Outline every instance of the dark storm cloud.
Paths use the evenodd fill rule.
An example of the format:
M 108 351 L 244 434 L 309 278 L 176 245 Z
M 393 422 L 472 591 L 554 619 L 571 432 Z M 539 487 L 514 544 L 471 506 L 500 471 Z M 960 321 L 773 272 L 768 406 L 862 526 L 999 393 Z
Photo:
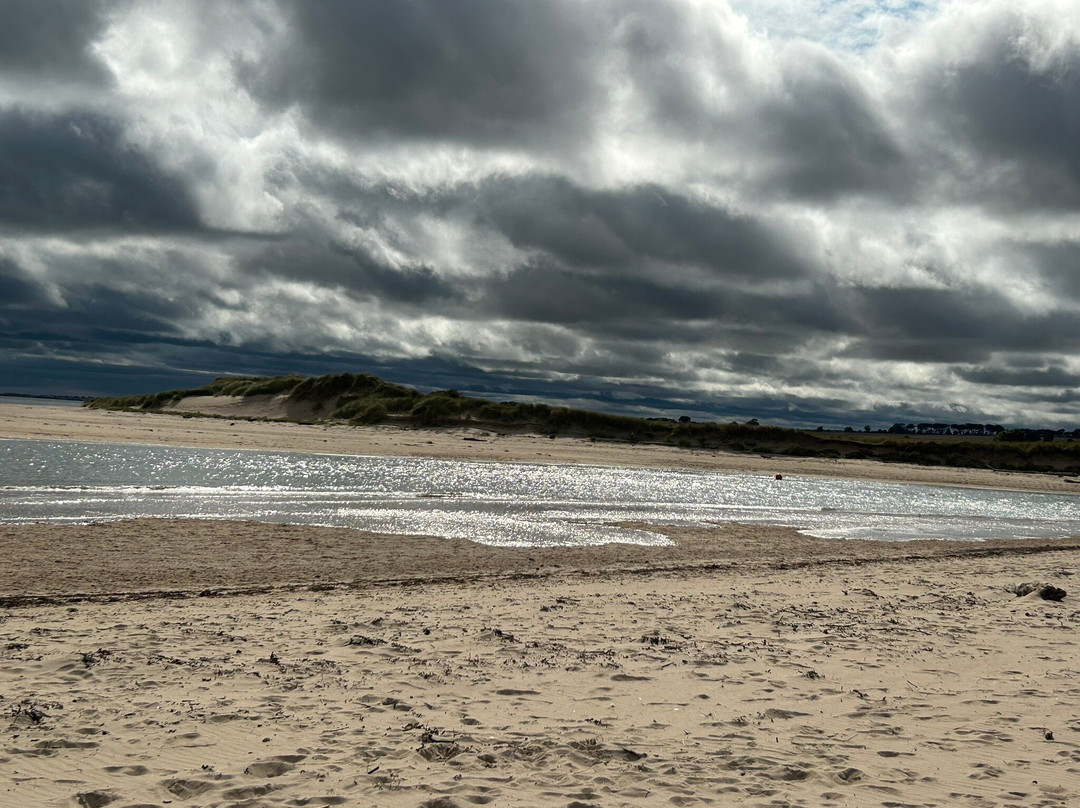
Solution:
M 588 274 L 543 264 L 523 265 L 506 276 L 490 280 L 477 304 L 479 311 L 510 319 L 572 326 L 583 335 L 612 338 L 624 341 L 651 340 L 662 346 L 689 345 L 706 342 L 743 350 L 772 350 L 782 352 L 816 333 L 842 335 L 854 326 L 843 309 L 832 302 L 832 295 L 823 287 L 798 288 L 788 293 L 750 292 L 729 286 L 696 287 L 685 283 L 665 283 L 661 277 L 637 277 L 616 272 Z
M 738 373 L 753 374 L 775 372 L 781 368 L 781 362 L 776 356 L 750 351 L 737 351 L 728 354 L 725 358 L 725 364 L 728 370 Z
M 1064 240 L 1055 242 L 1022 243 L 1014 246 L 1013 251 L 1017 258 L 1017 265 L 1025 267 L 1032 266 L 1042 281 L 1056 294 L 1072 300 L 1080 300 L 1080 240 Z
M 412 217 L 422 214 L 457 223 L 461 227 L 491 229 L 522 251 L 541 250 L 561 265 L 598 270 L 615 270 L 652 263 L 701 267 L 718 277 L 738 278 L 762 282 L 803 277 L 812 270 L 796 234 L 752 215 L 699 201 L 657 184 L 639 184 L 610 189 L 590 189 L 561 174 L 534 174 L 498 176 L 471 183 L 464 183 L 422 193 L 390 185 L 360 186 L 322 177 L 311 178 L 341 206 L 340 218 L 361 227 L 390 233 L 389 216 Z
M 344 259 L 352 273 L 342 277 L 352 289 L 364 295 L 384 300 L 416 305 L 444 302 L 460 298 L 460 292 L 450 283 L 439 277 L 432 268 L 421 264 L 396 268 L 375 260 L 367 250 L 340 244 L 332 244 L 329 249 L 331 254 Z
M 537 3 L 509 3 L 498 0 L 398 0 L 389 3 L 378 0 L 280 0 L 292 29 L 281 50 L 237 65 L 238 74 L 254 94 L 267 103 L 280 106 L 300 105 L 321 125 L 364 137 L 401 136 L 519 144 L 537 140 L 539 133 L 558 128 L 581 129 L 598 70 L 592 48 L 603 28 L 589 5 L 565 0 Z
M 102 346 L 87 346 L 88 350 L 60 357 L 57 350 L 24 353 L 18 354 L 0 341 L 4 349 L 0 358 L 0 378 L 12 380 L 4 385 L 4 392 L 35 394 L 94 396 L 106 396 L 140 394 L 187 387 L 198 387 L 214 376 L 211 372 L 197 373 L 185 369 L 191 365 L 172 366 L 166 363 L 155 362 L 153 356 L 146 356 L 147 361 L 136 364 L 124 364 L 118 356 L 115 362 L 109 362 L 110 355 L 102 350 Z
M 987 361 L 997 352 L 1075 352 L 1080 350 L 1080 313 L 1057 310 L 1035 313 L 1023 311 L 1002 292 L 986 289 L 861 289 L 848 293 L 847 304 L 857 325 L 850 333 L 859 339 L 844 353 L 848 356 L 927 363 L 979 363 Z
M 104 28 L 106 3 L 95 0 L 4 0 L 0 15 L 0 76 L 6 74 L 21 81 L 39 81 L 47 77 L 82 83 L 101 84 L 110 78 L 102 63 L 89 51 L 91 45 Z M 112 3 L 116 8 L 122 4 Z
M 1080 387 L 1080 374 L 1070 372 L 1061 365 L 1054 365 L 1040 368 L 979 367 L 957 370 L 957 375 L 968 381 L 981 384 L 1035 388 L 1056 387 Z
M 116 342 L 108 334 L 96 339 L 95 335 L 42 334 L 0 335 L 0 378 L 13 380 L 3 388 L 7 392 L 32 393 L 46 391 L 63 394 L 111 396 L 146 393 L 168 389 L 200 387 L 219 375 L 284 375 L 298 373 L 312 376 L 345 371 L 376 373 L 393 381 L 415 384 L 419 378 L 433 378 L 448 382 L 427 387 L 454 387 L 456 382 L 455 367 L 447 364 L 440 373 L 432 373 L 425 363 L 415 363 L 402 370 L 392 366 L 373 364 L 369 358 L 352 354 L 330 353 L 322 355 L 263 352 L 254 346 L 232 347 L 211 342 L 144 335 L 138 341 Z
M 150 156 L 124 142 L 120 123 L 92 112 L 71 112 L 58 115 L 31 112 L 23 109 L 0 110 L 0 223 L 19 228 L 68 231 L 80 228 L 106 228 L 130 230 L 172 230 L 198 228 L 199 218 L 183 184 L 157 167 Z
M 221 304 L 176 256 L 119 255 L 111 257 L 92 257 L 76 253 L 46 257 L 56 290 L 50 295 L 40 294 L 33 306 L 0 305 L 0 323 L 3 327 L 0 349 L 12 358 L 29 357 L 23 363 L 49 356 L 75 357 L 92 365 L 139 363 L 149 367 L 160 363 L 165 355 L 187 350 L 198 342 L 187 334 L 189 323 Z M 27 275 L 11 261 L 0 262 L 0 287 L 6 278 Z M 100 387 L 86 392 L 105 392 Z
M 617 268 L 652 260 L 705 267 L 722 276 L 750 278 L 761 281 L 805 275 L 808 267 L 798 256 L 794 238 L 749 216 L 699 202 L 657 185 L 641 185 L 610 191 L 585 189 L 562 177 L 533 175 L 514 179 L 499 179 L 483 183 L 472 203 L 477 219 L 490 224 L 518 248 L 540 249 L 570 265 Z
M 154 289 L 152 283 L 143 289 L 128 289 L 121 292 L 114 287 L 93 283 L 79 289 L 79 294 L 69 303 L 46 302 L 33 310 L 7 309 L 3 315 L 7 323 L 9 337 L 58 344 L 68 340 L 106 342 L 115 346 L 161 339 L 166 336 L 179 334 L 178 324 L 191 315 L 190 301 L 171 300 Z
M 16 263 L 0 255 L 0 322 L 4 322 L 4 311 L 8 309 L 23 308 L 34 306 L 40 306 L 46 302 L 46 298 L 40 285 L 29 279 Z
M 863 334 L 875 337 L 918 337 L 930 340 L 988 340 L 1016 315 L 1015 309 L 1002 294 L 985 290 L 964 291 L 953 289 L 898 288 L 863 288 L 855 291 L 851 298 L 855 317 L 861 322 Z
M 309 231 L 306 238 L 275 246 L 246 263 L 250 271 L 269 277 L 313 279 L 339 287 L 355 298 L 373 295 L 388 305 L 440 304 L 440 312 L 462 321 L 519 323 L 573 330 L 529 335 L 519 328 L 512 343 L 536 356 L 560 355 L 564 367 L 597 375 L 662 366 L 669 350 L 710 342 L 740 350 L 785 352 L 815 334 L 841 336 L 854 328 L 843 296 L 826 280 L 793 233 L 755 217 L 697 201 L 652 184 L 612 190 L 591 190 L 556 175 L 501 177 L 416 194 L 397 186 L 344 186 L 339 182 L 321 182 L 321 188 L 347 205 L 340 218 L 352 225 L 385 235 L 417 216 L 457 224 L 483 244 L 492 235 L 508 240 L 523 256 L 517 264 L 496 264 L 486 273 L 453 278 L 440 276 L 425 267 L 391 269 L 376 262 L 366 250 Z M 603 358 L 587 368 L 570 359 L 582 338 L 599 341 Z
M 716 315 L 715 305 L 708 297 L 691 288 L 666 285 L 656 280 L 628 277 L 581 274 L 540 263 L 519 267 L 503 279 L 491 281 L 484 300 L 491 312 L 514 319 L 578 325 L 589 331 L 601 329 L 609 320 L 630 318 L 636 322 L 709 317 Z
M 844 354 L 851 356 L 876 359 L 930 363 L 981 362 L 987 360 L 995 349 L 1008 347 L 1019 313 L 999 294 L 984 291 L 966 292 L 950 289 L 891 288 L 863 289 L 852 290 L 848 298 L 853 317 L 860 324 L 854 332 L 859 338 Z
M 746 43 L 735 30 L 722 26 L 702 25 L 704 21 L 689 13 L 687 5 L 669 2 L 636 2 L 623 5 L 624 13 L 617 28 L 617 46 L 626 56 L 627 77 L 647 111 L 663 128 L 681 139 L 686 136 L 709 137 L 724 119 L 710 106 L 709 89 L 717 85 L 730 93 L 742 95 L 753 91 L 756 77 L 745 62 Z
M 711 146 L 721 155 L 735 147 L 744 158 L 754 156 L 745 165 L 757 193 L 818 199 L 861 193 L 908 194 L 912 182 L 909 161 L 890 129 L 882 102 L 863 86 L 861 77 L 824 49 L 804 43 L 791 43 L 774 56 L 776 76 L 771 80 L 763 78 L 753 60 L 762 57 L 734 30 L 721 30 L 703 44 L 700 22 L 679 3 L 654 3 L 639 6 L 636 13 L 623 20 L 621 45 L 629 56 L 629 75 L 655 123 L 678 142 L 689 138 Z
M 888 126 L 879 102 L 860 86 L 859 80 L 832 57 L 815 48 L 790 46 L 784 55 L 784 92 L 764 102 L 754 119 L 751 135 L 764 150 L 765 175 L 758 185 L 766 192 L 785 193 L 795 197 L 824 200 L 846 194 L 878 193 L 903 198 L 912 191 L 911 155 L 906 155 Z
M 389 306 L 401 304 L 414 306 L 452 301 L 460 298 L 461 291 L 439 276 L 429 267 L 421 264 L 393 267 L 373 256 L 371 252 L 363 247 L 344 243 L 325 233 L 314 229 L 292 236 L 268 247 L 243 262 L 244 270 L 254 279 L 299 279 L 345 290 L 354 297 L 380 300 Z
M 1077 408 L 1066 406 L 1080 403 L 1080 391 L 1074 388 L 1052 392 L 1048 389 L 1037 388 L 1022 391 L 1018 396 L 1019 400 L 1038 406 L 1052 405 L 1056 407 L 1061 406 L 1066 412 L 1070 412 L 1075 416 L 1080 413 Z
M 929 132 L 950 149 L 962 147 L 961 162 L 949 166 L 975 194 L 998 206 L 1024 208 L 1080 207 L 1080 71 L 1080 41 L 1064 36 L 1052 50 L 1051 20 L 1037 19 L 1020 12 L 1004 11 L 989 19 L 964 60 L 934 62 L 917 78 L 920 103 L 917 112 L 929 126 Z
M 759 317 L 788 329 L 806 326 L 836 331 L 842 318 L 820 290 L 808 288 L 817 269 L 800 254 L 802 248 L 793 234 L 750 216 L 700 202 L 655 185 L 632 186 L 616 190 L 591 190 L 558 175 L 528 175 L 494 178 L 419 194 L 388 186 L 349 187 L 333 182 L 322 186 L 344 205 L 340 219 L 394 241 L 403 252 L 410 247 L 395 236 L 393 223 L 423 217 L 454 223 L 481 238 L 491 234 L 508 240 L 525 257 L 516 264 L 492 266 L 487 273 L 451 280 L 422 265 L 392 268 L 375 259 L 369 250 L 318 231 L 318 225 L 302 223 L 307 236 L 273 246 L 244 264 L 253 272 L 270 277 L 302 278 L 342 287 L 357 296 L 366 295 L 404 304 L 440 303 L 461 318 L 487 317 L 574 326 L 589 334 L 617 333 L 626 339 L 670 338 L 685 320 L 727 320 L 744 323 Z M 799 287 L 787 293 L 746 291 L 743 287 L 766 286 L 780 281 Z

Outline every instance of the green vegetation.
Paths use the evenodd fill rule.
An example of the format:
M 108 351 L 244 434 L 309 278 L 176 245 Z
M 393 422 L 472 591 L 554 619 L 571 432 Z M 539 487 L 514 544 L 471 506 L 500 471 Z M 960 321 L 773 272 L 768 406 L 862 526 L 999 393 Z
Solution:
M 282 376 L 280 377 L 223 377 L 216 379 L 210 384 L 199 388 L 179 389 L 150 394 L 121 397 L 94 398 L 86 402 L 86 406 L 97 409 L 142 410 L 158 410 L 167 408 L 183 398 L 197 396 L 248 396 L 264 394 L 277 394 L 289 392 L 306 378 L 299 376 Z
M 370 374 L 342 373 L 318 377 L 222 377 L 203 387 L 126 397 L 93 399 L 86 404 L 92 408 L 165 411 L 187 396 L 284 396 L 287 404 L 306 404 L 320 419 L 344 421 L 358 425 L 388 423 L 425 428 L 461 426 L 475 426 L 499 431 L 583 437 L 600 440 L 671 445 L 686 448 L 809 457 L 863 459 L 931 465 L 1079 474 L 1080 470 L 1080 442 L 1072 440 L 1048 441 L 1041 431 L 1011 430 L 992 437 L 975 437 L 945 440 L 867 432 L 824 433 L 757 425 L 756 421 L 744 424 L 694 423 L 690 419 L 640 418 L 556 407 L 541 403 L 497 402 L 464 396 L 454 389 L 423 394 L 412 388 L 387 382 Z

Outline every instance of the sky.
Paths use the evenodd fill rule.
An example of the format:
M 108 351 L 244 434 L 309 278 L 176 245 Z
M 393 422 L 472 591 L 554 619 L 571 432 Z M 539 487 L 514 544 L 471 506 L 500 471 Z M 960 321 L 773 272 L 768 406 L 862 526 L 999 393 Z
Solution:
M 222 374 L 369 372 L 413 386 L 642 414 L 827 427 L 930 420 L 1080 427 L 1080 0 L 806 0 L 235 0 L 0 0 L 0 391 L 107 395 L 196 386 Z

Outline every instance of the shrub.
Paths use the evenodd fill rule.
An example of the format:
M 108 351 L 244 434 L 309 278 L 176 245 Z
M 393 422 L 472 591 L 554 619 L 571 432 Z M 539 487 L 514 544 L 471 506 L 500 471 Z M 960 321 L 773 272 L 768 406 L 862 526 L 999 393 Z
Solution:
M 248 396 L 263 395 L 277 395 L 292 392 L 305 378 L 300 376 L 279 376 L 267 379 L 252 381 L 240 395 Z
M 410 414 L 417 424 L 423 426 L 430 426 L 439 425 L 458 420 L 463 412 L 465 399 L 448 395 L 441 392 L 426 395 L 411 409 Z
M 386 407 L 379 403 L 368 403 L 362 408 L 350 419 L 350 423 L 364 425 L 368 425 L 377 423 L 385 419 L 388 414 Z
M 994 436 L 994 440 L 1000 442 L 1029 442 L 1031 439 L 1028 430 L 1022 429 L 1010 429 L 999 433 Z

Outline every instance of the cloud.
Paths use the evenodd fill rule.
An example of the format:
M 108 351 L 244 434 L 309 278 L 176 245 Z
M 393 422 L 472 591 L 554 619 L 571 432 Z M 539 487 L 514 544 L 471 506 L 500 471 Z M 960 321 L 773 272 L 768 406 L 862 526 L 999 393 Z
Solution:
M 399 304 L 413 306 L 444 304 L 459 298 L 459 290 L 436 274 L 430 267 L 418 264 L 395 267 L 381 261 L 361 245 L 335 242 L 330 235 L 313 234 L 292 237 L 266 247 L 245 262 L 246 271 L 255 279 L 296 279 L 340 289 L 353 297 L 379 300 L 388 305 Z
M 927 26 L 901 65 L 907 76 L 914 106 L 904 114 L 924 127 L 922 148 L 937 158 L 931 165 L 933 171 L 944 171 L 960 196 L 991 206 L 1027 210 L 1046 208 L 1076 209 L 1080 203 L 1080 152 L 1074 147 L 1080 137 L 1080 27 L 1073 3 L 1045 0 L 1015 4 L 983 3 L 950 6 Z
M 844 0 L 814 18 L 770 0 L 606 0 L 330 2 L 260 0 L 210 7 L 194 0 L 52 4 L 49 26 L 15 2 L 0 47 L 0 307 L 10 368 L 84 368 L 88 380 L 127 385 L 136 365 L 157 379 L 233 371 L 371 369 L 397 379 L 516 396 L 540 395 L 620 409 L 652 408 L 743 420 L 754 415 L 808 425 L 937 418 L 965 407 L 973 420 L 1068 422 L 1078 413 L 1070 395 L 1080 370 L 1079 246 L 1080 27 L 1071 0 L 911 3 Z
M 102 85 L 108 83 L 110 75 L 91 48 L 107 23 L 106 3 L 95 0 L 4 0 L 3 23 L 0 27 L 0 80 L 37 84 L 59 79 L 84 85 Z
M 0 322 L 4 322 L 10 329 L 10 322 L 5 315 L 10 311 L 32 311 L 47 303 L 47 298 L 42 289 L 27 276 L 13 260 L 0 255 L 0 306 Z
M 891 36 L 908 29 L 915 22 L 932 14 L 939 6 L 938 0 L 831 0 L 827 3 L 792 3 L 787 0 L 731 0 L 731 6 L 741 14 L 747 15 L 753 25 L 766 27 L 771 37 L 782 40 L 801 39 L 817 42 L 842 52 L 861 52 L 874 47 L 886 36 Z
M 571 266 L 626 270 L 650 262 L 697 266 L 711 275 L 760 280 L 796 277 L 806 272 L 805 262 L 796 255 L 795 238 L 779 227 L 770 228 L 753 217 L 684 196 L 657 185 L 630 186 L 616 190 L 594 190 L 582 187 L 561 176 L 528 176 L 484 182 L 476 191 L 472 205 L 478 220 L 493 227 L 520 250 L 540 250 Z
M 782 93 L 763 101 L 746 139 L 757 143 L 765 169 L 757 184 L 764 193 L 773 188 L 799 198 L 827 198 L 850 194 L 884 194 L 901 198 L 911 192 L 911 155 L 904 152 L 881 104 L 864 85 L 860 76 L 823 48 L 794 43 L 782 50 L 783 82 Z
M 1046 241 L 1023 242 L 1013 245 L 1008 251 L 1016 266 L 1030 273 L 1032 277 L 1047 287 L 1050 295 L 1061 301 L 1080 303 L 1080 273 L 1076 272 L 1080 264 L 1080 238 Z
M 1047 388 L 1076 387 L 1080 386 L 1080 373 L 1071 372 L 1061 365 L 1051 365 L 1046 367 L 1032 368 L 998 368 L 976 367 L 958 372 L 962 378 L 973 383 L 1026 388 Z
M 199 226 L 198 216 L 182 182 L 159 169 L 147 154 L 125 143 L 120 123 L 95 113 L 77 110 L 54 116 L 16 108 L 0 111 L 0 223 L 16 227 L 57 230 L 104 227 L 128 231 L 154 229 L 189 229 Z
M 316 3 L 284 0 L 279 4 L 287 22 L 287 35 L 259 59 L 240 62 L 238 72 L 251 91 L 264 102 L 276 107 L 299 106 L 319 127 L 365 139 L 404 137 L 508 145 L 517 148 L 588 120 L 588 107 L 595 99 L 597 77 L 603 66 L 594 57 L 605 15 L 596 11 L 598 5 L 559 0 L 514 5 L 494 0 L 464 0 L 448 3 L 431 0 L 402 0 L 390 4 L 372 0 L 332 0 Z
M 651 124 L 676 141 L 689 139 L 703 150 L 696 157 L 723 181 L 744 184 L 756 194 L 819 199 L 847 194 L 906 193 L 908 184 L 907 157 L 892 130 L 883 100 L 870 90 L 868 77 L 848 61 L 820 46 L 804 41 L 773 43 L 752 33 L 745 22 L 725 7 L 674 3 L 646 5 L 652 13 L 634 15 L 623 21 L 623 41 L 632 91 L 649 112 Z

